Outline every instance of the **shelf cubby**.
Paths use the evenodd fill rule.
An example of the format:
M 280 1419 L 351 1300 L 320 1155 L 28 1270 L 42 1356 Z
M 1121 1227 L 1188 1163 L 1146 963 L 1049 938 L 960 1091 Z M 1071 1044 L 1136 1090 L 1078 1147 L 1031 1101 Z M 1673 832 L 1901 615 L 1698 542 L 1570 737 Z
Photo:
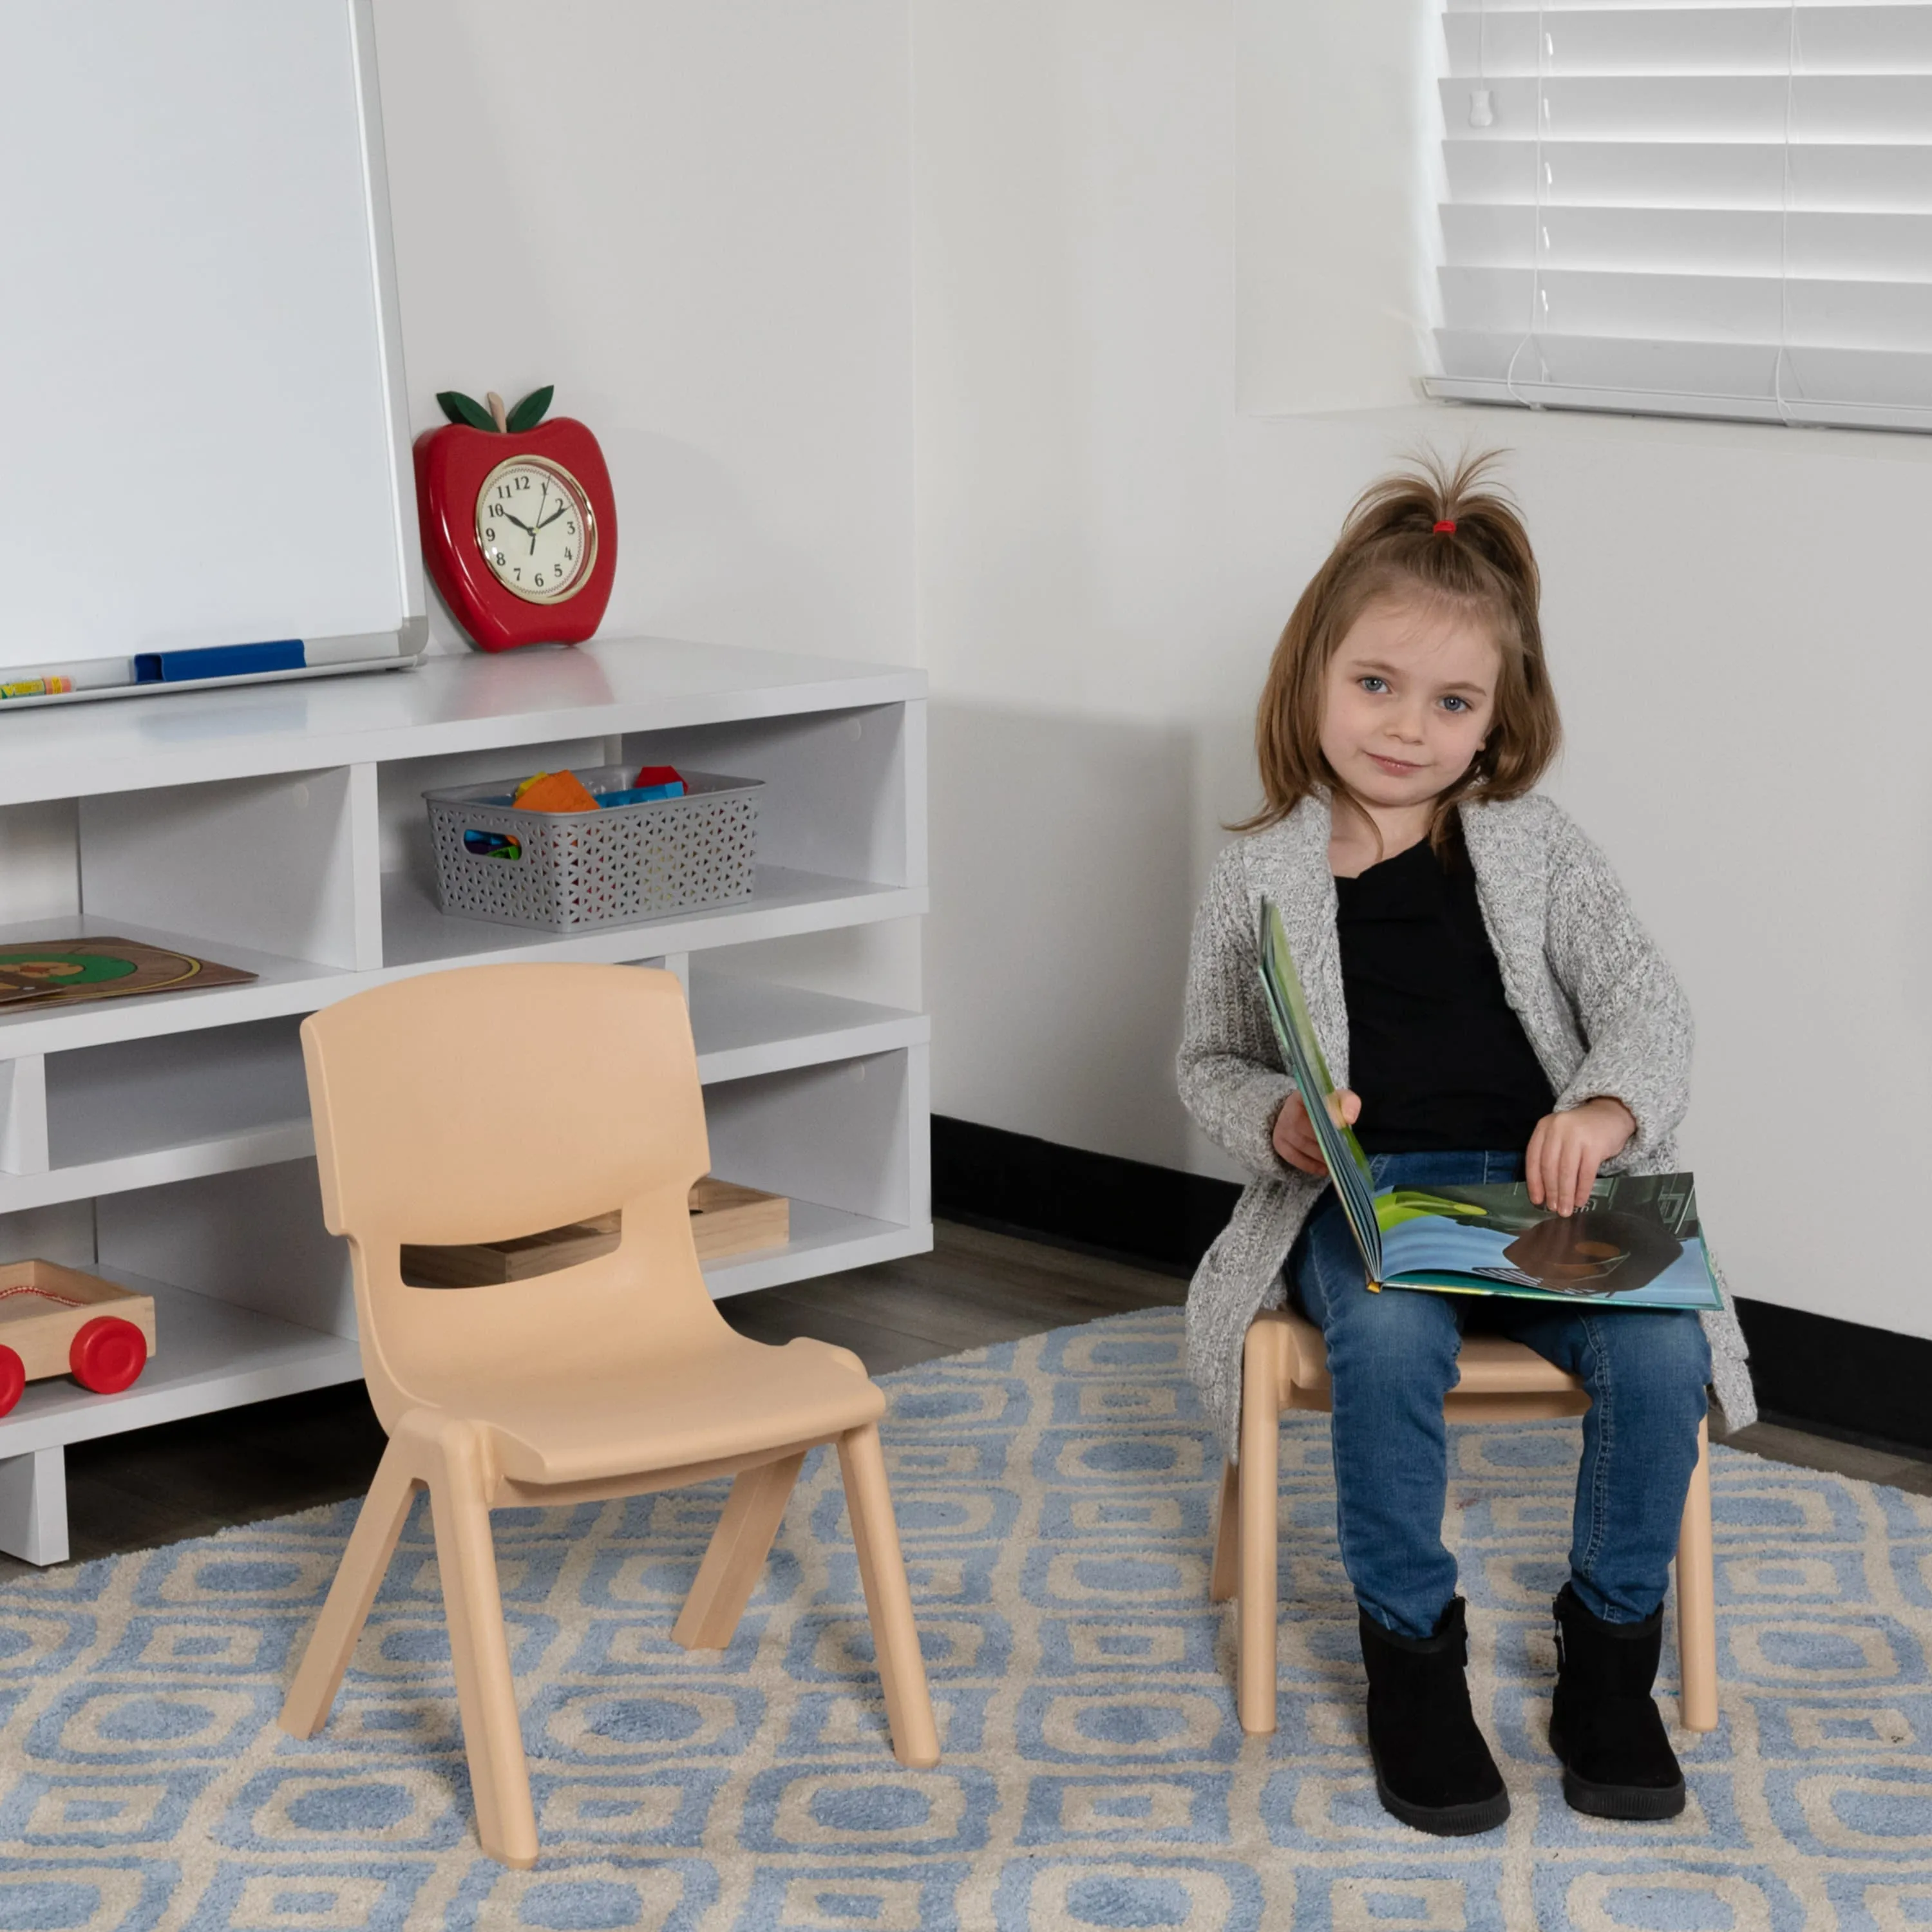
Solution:
M 930 1022 L 924 1015 L 869 1002 L 694 968 L 688 976 L 688 996 L 700 1078 L 710 1085 L 896 1048 L 926 1045 L 930 1040 Z
M 296 1016 L 292 1016 L 196 1032 L 154 1035 L 43 1056 L 46 1166 L 43 1172 L 0 1174 L 0 1214 L 296 1159 L 314 1150 Z

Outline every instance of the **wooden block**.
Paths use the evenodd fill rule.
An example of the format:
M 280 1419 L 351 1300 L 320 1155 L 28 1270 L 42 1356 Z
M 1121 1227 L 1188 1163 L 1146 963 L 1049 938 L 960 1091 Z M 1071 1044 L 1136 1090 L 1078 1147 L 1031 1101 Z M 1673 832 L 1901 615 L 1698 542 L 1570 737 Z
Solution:
M 28 1381 L 69 1372 L 69 1349 L 74 1336 L 88 1321 L 110 1314 L 131 1323 L 142 1332 L 151 1359 L 157 1347 L 153 1300 L 97 1276 L 44 1260 L 26 1259 L 0 1264 L 0 1342 L 20 1355 Z
M 402 1249 L 402 1270 L 406 1282 L 423 1286 L 467 1287 L 525 1280 L 580 1264 L 611 1251 L 618 1245 L 620 1214 L 615 1210 L 580 1222 L 495 1243 L 450 1247 L 406 1246 Z M 706 1176 L 694 1185 L 689 1196 L 693 1234 L 700 1262 L 785 1244 L 789 1239 L 789 1201 L 785 1198 Z
M 700 1262 L 785 1244 L 789 1239 L 789 1200 L 784 1197 L 706 1176 L 692 1188 L 690 1202 L 694 1238 Z
M 520 1280 L 573 1266 L 611 1251 L 618 1245 L 620 1214 L 615 1210 L 587 1221 L 495 1243 L 442 1247 L 404 1245 L 400 1258 L 404 1280 L 412 1285 L 442 1287 L 468 1287 Z

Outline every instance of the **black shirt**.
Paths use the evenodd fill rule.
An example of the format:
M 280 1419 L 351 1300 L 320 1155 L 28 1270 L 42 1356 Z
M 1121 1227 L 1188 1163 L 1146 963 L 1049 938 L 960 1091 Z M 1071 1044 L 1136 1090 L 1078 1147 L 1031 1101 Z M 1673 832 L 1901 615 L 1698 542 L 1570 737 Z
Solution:
M 1337 878 L 1339 939 L 1349 1028 L 1351 1087 L 1363 1101 L 1358 1136 L 1370 1154 L 1475 1150 L 1519 1152 L 1526 1148 L 1538 1120 L 1552 1109 L 1555 1095 L 1507 996 L 1480 910 L 1473 869 L 1458 837 L 1439 860 L 1426 839 L 1352 879 Z

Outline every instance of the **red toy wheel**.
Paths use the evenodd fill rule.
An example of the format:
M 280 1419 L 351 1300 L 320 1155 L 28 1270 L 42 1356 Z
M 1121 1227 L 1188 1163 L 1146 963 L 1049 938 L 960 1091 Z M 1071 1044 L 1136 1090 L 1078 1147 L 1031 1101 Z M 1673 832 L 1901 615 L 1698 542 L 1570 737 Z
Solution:
M 75 1378 L 92 1393 L 118 1393 L 130 1386 L 140 1376 L 147 1361 L 146 1339 L 139 1328 L 118 1317 L 102 1316 L 89 1320 L 76 1334 L 70 1348 L 70 1366 Z
M 26 1378 L 22 1360 L 14 1349 L 0 1344 L 0 1416 L 10 1412 L 19 1400 L 25 1387 Z

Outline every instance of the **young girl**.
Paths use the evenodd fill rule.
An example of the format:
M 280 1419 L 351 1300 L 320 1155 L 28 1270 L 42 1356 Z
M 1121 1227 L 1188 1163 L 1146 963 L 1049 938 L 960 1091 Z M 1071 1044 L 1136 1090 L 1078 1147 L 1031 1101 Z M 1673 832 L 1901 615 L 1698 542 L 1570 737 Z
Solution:
M 1179 1077 L 1193 1118 L 1254 1177 L 1192 1281 L 1187 1306 L 1191 1367 L 1230 1454 L 1238 1439 L 1243 1340 L 1257 1310 L 1288 1300 L 1324 1330 L 1333 1388 L 1333 1444 L 1341 1555 L 1358 1599 L 1377 1791 L 1390 1812 L 1426 1832 L 1461 1834 L 1501 1824 L 1510 1801 L 1468 1702 L 1463 1605 L 1440 1533 L 1448 1486 L 1444 1403 L 1466 1324 L 1513 1336 L 1580 1378 L 1588 1393 L 1568 1582 L 1555 1603 L 1560 1660 L 1550 1732 L 1571 1805 L 1604 1817 L 1669 1816 L 1684 1806 L 1683 1780 L 1650 1691 L 1661 1648 L 1661 1605 L 1711 1380 L 1731 1428 L 1755 1413 L 1736 1319 L 1405 1292 L 1370 1292 L 1300 1102 L 1282 1067 L 1257 982 L 1254 934 L 1263 897 L 1280 907 L 1324 1052 L 1381 1186 L 1526 1180 L 1532 1200 L 1565 1216 L 1586 1204 L 1598 1172 L 1669 1172 L 1687 1096 L 1692 1026 L 1680 989 L 1596 847 L 1534 786 L 1557 749 L 1560 730 L 1539 634 L 1538 567 L 1515 508 L 1486 483 L 1490 457 L 1388 477 L 1365 493 L 1286 626 L 1261 698 L 1256 738 L 1266 803 L 1216 864 L 1194 929 Z

